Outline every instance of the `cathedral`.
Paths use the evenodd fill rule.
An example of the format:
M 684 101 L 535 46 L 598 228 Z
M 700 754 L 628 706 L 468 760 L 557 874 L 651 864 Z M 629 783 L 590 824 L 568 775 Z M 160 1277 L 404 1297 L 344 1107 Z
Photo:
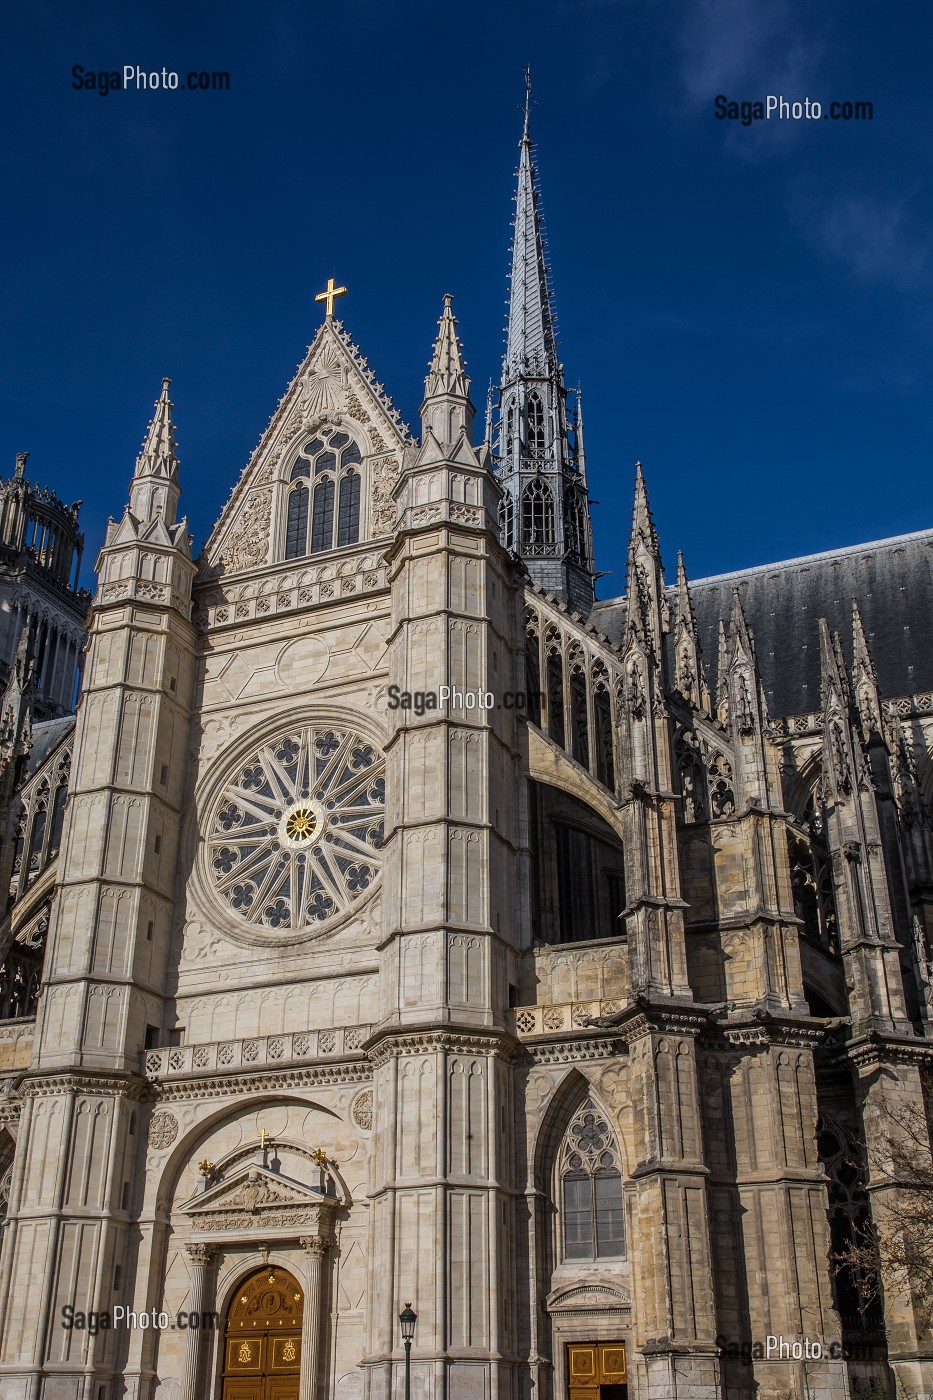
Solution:
M 106 528 L 93 599 L 80 591 L 79 509 L 26 479 L 24 454 L 0 494 L 0 874 L 6 890 L 0 937 L 0 1393 L 7 1400 L 781 1400 L 933 1396 L 933 1333 L 911 1276 L 871 1293 L 838 1257 L 903 1191 L 870 1148 L 886 1121 L 929 1122 L 933 1028 L 933 530 L 697 580 L 664 569 L 644 472 L 636 465 L 625 596 L 598 600 L 582 409 L 558 358 L 528 111 L 519 147 L 507 339 L 500 385 L 478 427 L 451 297 L 444 298 L 417 431 L 412 434 L 334 311 L 340 286 L 321 294 L 323 321 L 197 559 L 178 507 L 182 487 L 168 379 L 163 382 L 121 513 Z

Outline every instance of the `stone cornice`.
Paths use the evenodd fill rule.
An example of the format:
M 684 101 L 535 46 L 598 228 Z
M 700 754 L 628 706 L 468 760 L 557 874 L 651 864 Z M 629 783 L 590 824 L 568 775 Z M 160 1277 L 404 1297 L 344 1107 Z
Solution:
M 427 1027 L 422 1030 L 404 1030 L 397 1028 L 388 1028 L 378 1033 L 366 1047 L 372 1066 L 379 1067 L 395 1056 L 422 1055 L 438 1051 L 460 1054 L 493 1056 L 507 1061 L 516 1059 L 520 1051 L 514 1040 L 498 1031 L 460 1031 L 444 1028 Z
M 371 1066 L 367 1061 L 359 1060 L 352 1062 L 340 1062 L 294 1069 L 272 1070 L 250 1074 L 243 1072 L 226 1076 L 211 1076 L 182 1078 L 168 1082 L 156 1082 L 154 1087 L 158 1099 L 164 1103 L 200 1099 L 234 1097 L 269 1091 L 286 1093 L 290 1091 L 348 1084 L 365 1084 L 371 1080 Z
M 108 1072 L 98 1074 L 85 1069 L 71 1072 L 52 1072 L 44 1074 L 31 1071 L 19 1083 L 18 1090 L 21 1098 L 28 1098 L 68 1094 L 103 1094 L 113 1096 L 123 1096 L 139 1103 L 153 1099 L 152 1085 L 136 1076 L 119 1077 Z

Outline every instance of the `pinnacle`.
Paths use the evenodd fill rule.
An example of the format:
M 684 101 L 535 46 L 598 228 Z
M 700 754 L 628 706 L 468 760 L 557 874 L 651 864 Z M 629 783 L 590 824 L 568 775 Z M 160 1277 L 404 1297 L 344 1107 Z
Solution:
M 457 334 L 457 321 L 452 311 L 453 296 L 446 293 L 442 313 L 438 323 L 439 328 L 429 372 L 425 384 L 425 398 L 429 399 L 445 395 L 451 395 L 461 398 L 469 398 L 469 381 L 462 353 L 462 346 Z
M 640 539 L 653 555 L 658 553 L 659 543 L 651 512 L 646 483 L 641 464 L 639 460 L 636 464 L 635 486 L 632 525 L 630 541 L 630 555 L 633 554 Z
M 156 402 L 154 414 L 147 428 L 147 433 L 137 460 L 134 476 L 138 477 L 156 475 L 177 481 L 178 465 L 172 416 L 173 405 L 169 397 L 170 378 L 163 378 L 160 396 Z

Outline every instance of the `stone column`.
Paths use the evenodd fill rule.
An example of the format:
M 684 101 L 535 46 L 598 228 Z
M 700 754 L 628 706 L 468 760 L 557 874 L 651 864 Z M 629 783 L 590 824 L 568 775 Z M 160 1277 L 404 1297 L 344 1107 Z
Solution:
M 307 1256 L 307 1262 L 302 1334 L 302 1345 L 299 1394 L 302 1400 L 317 1400 L 321 1341 L 326 1315 L 324 1264 L 327 1252 L 333 1242 L 331 1238 L 323 1235 L 301 1236 L 301 1244 Z
M 188 1313 L 202 1312 L 206 1306 L 209 1294 L 209 1275 L 214 1252 L 211 1246 L 197 1243 L 185 1246 L 191 1268 L 191 1274 Z M 201 1400 L 202 1394 L 200 1379 L 203 1358 L 202 1329 L 198 1327 L 193 1329 L 189 1326 L 185 1335 L 185 1344 L 181 1400 Z

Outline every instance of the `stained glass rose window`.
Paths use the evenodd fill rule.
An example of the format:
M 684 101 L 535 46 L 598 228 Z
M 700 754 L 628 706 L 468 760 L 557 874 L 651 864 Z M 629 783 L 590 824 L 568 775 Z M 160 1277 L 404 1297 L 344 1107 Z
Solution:
M 385 804 L 384 757 L 373 745 L 354 732 L 322 726 L 297 726 L 251 753 L 223 789 L 214 806 L 208 841 L 208 863 L 215 889 L 240 919 L 274 933 L 320 930 L 368 893 L 380 870 Z

